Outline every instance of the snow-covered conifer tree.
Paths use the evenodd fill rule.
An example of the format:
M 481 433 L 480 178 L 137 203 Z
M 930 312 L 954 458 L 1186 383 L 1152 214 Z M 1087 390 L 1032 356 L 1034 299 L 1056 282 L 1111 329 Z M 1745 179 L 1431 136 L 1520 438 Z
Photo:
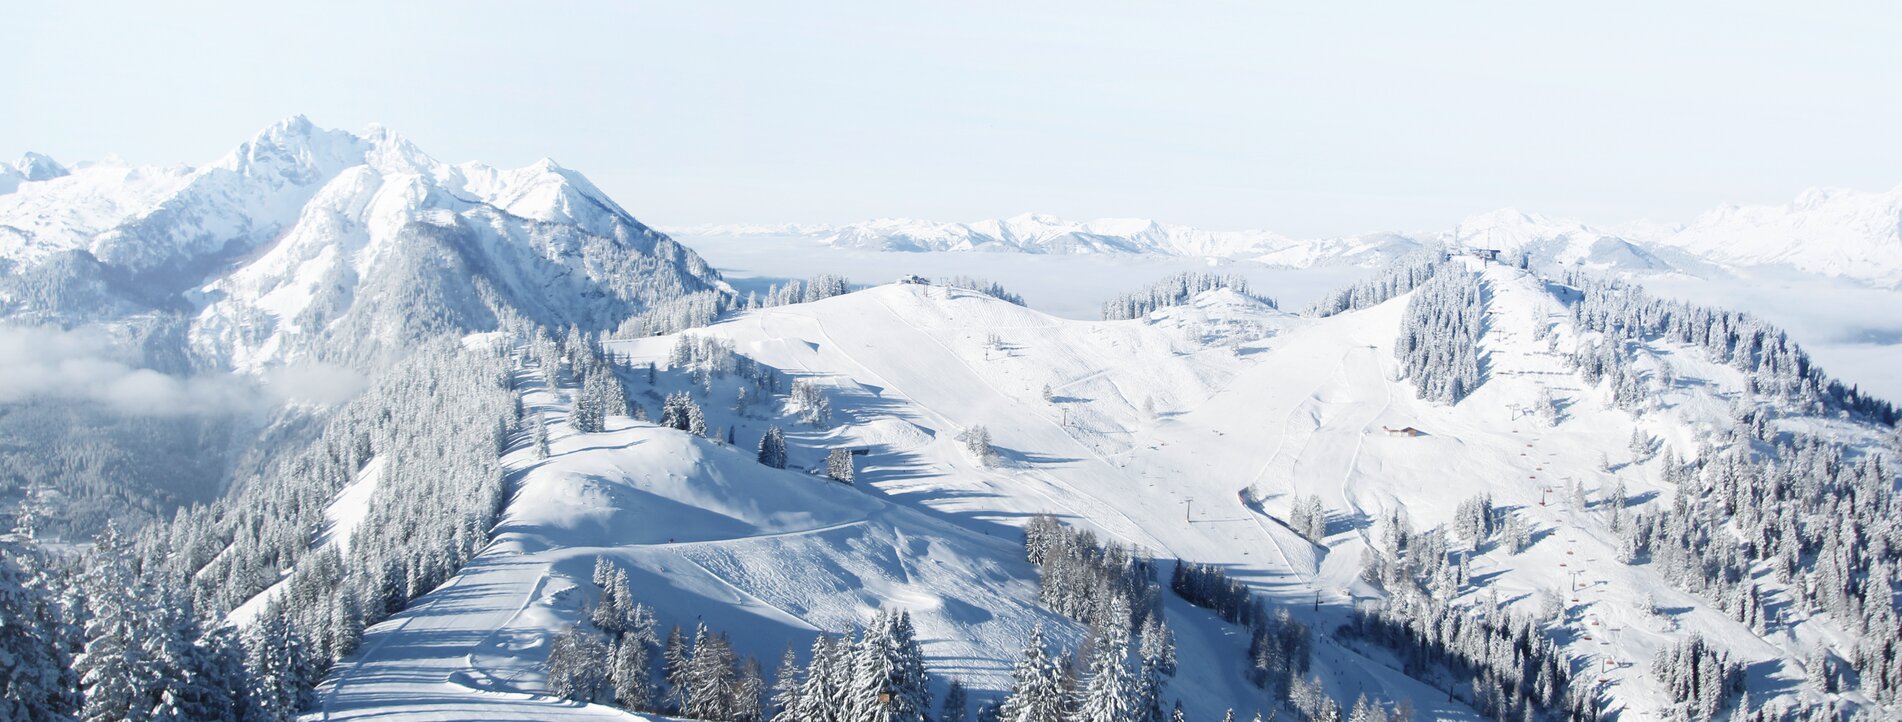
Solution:
M 791 722 L 782 718 L 788 711 L 796 709 L 799 705 L 800 686 L 799 681 L 800 670 L 795 649 L 789 644 L 782 655 L 781 660 L 776 670 L 771 690 L 771 719 L 777 722 Z
M 548 686 L 552 695 L 587 703 L 611 701 L 615 689 L 610 680 L 610 661 L 607 647 L 591 634 L 571 626 L 550 645 L 548 659 Z
M 1042 626 L 1033 629 L 1022 655 L 1013 670 L 1013 689 L 1001 708 L 1003 722 L 1064 722 L 1068 717 L 1068 709 L 1061 671 L 1056 660 L 1052 658 L 1045 644 Z
M 302 708 L 310 702 L 313 683 L 309 651 L 304 637 L 281 608 L 268 609 L 245 632 L 246 669 L 253 684 L 252 699 L 260 719 L 276 722 L 293 722 Z
M 958 439 L 964 444 L 966 449 L 980 465 L 989 465 L 994 461 L 995 453 L 988 430 L 983 425 L 976 425 L 967 429 L 959 435 Z
M 918 647 L 908 613 L 880 612 L 862 632 L 854 653 L 848 710 L 848 719 L 872 722 L 923 722 L 930 710 L 930 696 L 921 651 Z
M 0 718 L 25 722 L 55 722 L 70 718 L 77 710 L 79 699 L 71 692 L 75 681 L 68 670 L 69 660 L 57 626 L 62 623 L 42 581 L 28 567 L 37 567 L 39 554 L 29 538 L 17 542 L 0 535 L 0 661 L 6 662 L 6 668 L 0 671 Z
M 1096 640 L 1096 647 L 1090 661 L 1088 677 L 1079 695 L 1076 712 L 1072 718 L 1075 722 L 1125 722 L 1141 718 L 1138 684 L 1128 665 L 1129 647 L 1127 633 L 1111 627 L 1103 638 Z
M 763 465 L 773 468 L 784 469 L 787 465 L 787 449 L 782 431 L 776 426 L 769 426 L 759 442 L 758 461 Z
M 685 699 L 690 657 L 691 652 L 680 626 L 675 624 L 671 629 L 664 645 L 662 655 L 663 674 L 667 686 L 665 700 L 672 708 L 677 709 L 684 704 Z
M 609 679 L 613 692 L 615 704 L 623 709 L 639 712 L 652 711 L 655 706 L 655 692 L 648 646 L 629 634 L 613 645 Z
M 1458 265 L 1444 265 L 1429 280 L 1418 288 L 1408 303 L 1395 350 L 1407 377 L 1414 380 L 1419 397 L 1447 404 L 1455 404 L 1481 384 L 1478 345 L 1482 329 L 1484 312 L 1480 282 L 1477 275 Z
M 829 479 L 845 484 L 853 484 L 855 479 L 855 460 L 850 450 L 842 448 L 836 448 L 829 451 L 826 461 L 826 472 Z
M 763 722 L 767 719 L 765 698 L 766 684 L 757 658 L 748 656 L 741 662 L 738 677 L 734 684 L 732 694 L 733 698 L 729 705 L 728 718 L 734 722 Z
M 703 719 L 724 719 L 730 714 L 738 675 L 735 656 L 724 634 L 713 633 L 702 624 L 696 630 L 691 657 L 687 663 L 681 712 L 685 716 Z

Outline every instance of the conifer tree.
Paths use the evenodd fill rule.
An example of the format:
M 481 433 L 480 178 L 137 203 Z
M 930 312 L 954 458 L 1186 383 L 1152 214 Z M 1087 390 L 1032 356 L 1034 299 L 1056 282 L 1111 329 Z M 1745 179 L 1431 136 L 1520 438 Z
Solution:
M 88 557 L 90 573 L 82 578 L 82 598 L 85 604 L 84 649 L 74 661 L 84 702 L 80 718 L 85 722 L 111 722 L 132 718 L 149 710 L 153 702 L 144 651 L 141 602 L 134 587 L 137 579 L 125 560 L 126 544 L 115 524 L 109 521 Z
M 697 626 L 694 636 L 692 651 L 681 679 L 682 695 L 681 711 L 683 715 L 703 719 L 723 719 L 730 710 L 730 704 L 737 673 L 733 652 L 724 636 L 713 632 L 702 624 Z
M 1126 633 L 1111 627 L 1105 637 L 1096 641 L 1096 648 L 1090 660 L 1089 675 L 1080 695 L 1076 712 L 1072 719 L 1076 722 L 1123 722 L 1143 718 L 1143 712 L 1140 708 L 1138 685 L 1128 666 L 1129 647 Z
M 928 680 L 923 668 L 922 653 L 918 646 L 908 613 L 880 612 L 862 633 L 854 655 L 848 716 L 852 719 L 873 722 L 924 722 L 930 707 Z
M 67 719 L 77 711 L 78 699 L 70 692 L 75 682 L 68 670 L 69 660 L 58 630 L 59 620 L 43 583 L 28 567 L 37 566 L 38 550 L 29 537 L 16 543 L 0 536 L 0 661 L 6 661 L 5 669 L 0 669 L 0 718 L 25 722 L 55 722 Z
M 758 660 L 750 655 L 741 663 L 738 677 L 734 685 L 728 716 L 734 722 L 763 722 L 767 719 L 764 697 L 766 686 Z
M 551 693 L 557 696 L 586 703 L 610 701 L 615 691 L 610 679 L 609 653 L 606 647 L 592 635 L 572 625 L 550 645 L 548 659 L 548 685 Z
M 656 703 L 648 647 L 639 640 L 629 636 L 625 636 L 613 646 L 612 663 L 609 674 L 616 705 L 624 709 L 639 712 L 653 711 Z
M 780 718 L 789 711 L 799 707 L 800 686 L 798 677 L 800 673 L 796 652 L 792 645 L 788 644 L 777 667 L 772 687 L 771 702 L 772 719 L 776 722 L 790 722 Z
M 838 722 L 844 718 L 843 677 L 850 670 L 842 667 L 849 662 L 843 652 L 849 644 L 844 639 L 836 640 L 825 634 L 819 634 L 813 642 L 810 661 L 801 684 L 794 706 L 781 713 L 781 722 Z
M 849 449 L 836 448 L 829 451 L 826 462 L 827 476 L 834 481 L 850 485 L 854 483 L 856 473 L 855 468 L 855 460 Z
M 1065 722 L 1068 714 L 1061 672 L 1045 645 L 1042 627 L 1038 625 L 1033 630 L 1022 655 L 1013 670 L 1013 689 L 1001 708 L 1003 722 Z
M 685 699 L 690 652 L 680 625 L 674 625 L 671 629 L 664 645 L 662 656 L 663 672 L 667 687 L 665 699 L 671 708 L 678 709 L 684 704 Z
M 308 648 L 303 635 L 280 608 L 266 610 L 245 632 L 246 670 L 253 683 L 252 699 L 259 719 L 275 722 L 293 722 L 301 709 L 310 702 L 313 683 Z
M 783 434 L 778 426 L 770 426 L 762 437 L 759 445 L 758 458 L 760 464 L 773 468 L 784 469 L 787 465 L 787 451 Z

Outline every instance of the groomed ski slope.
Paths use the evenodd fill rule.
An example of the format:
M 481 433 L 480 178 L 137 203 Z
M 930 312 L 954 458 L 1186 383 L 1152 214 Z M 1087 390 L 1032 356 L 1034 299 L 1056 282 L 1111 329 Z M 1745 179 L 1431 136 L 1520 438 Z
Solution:
M 1315 668 L 1337 698 L 1411 699 L 1421 719 L 1471 719 L 1471 711 L 1402 674 L 1382 650 L 1346 649 L 1327 638 L 1356 598 L 1373 593 L 1356 578 L 1376 520 L 1399 509 L 1420 529 L 1449 521 L 1457 503 L 1483 491 L 1534 520 L 1536 544 L 1519 556 L 1494 549 L 1476 556 L 1469 601 L 1535 610 L 1542 594 L 1559 594 L 1568 609 L 1557 634 L 1587 680 L 1600 679 L 1623 719 L 1662 719 L 1663 693 L 1644 671 L 1655 649 L 1698 630 L 1750 664 L 1753 688 L 1794 685 L 1803 672 L 1794 664 L 1820 629 L 1813 621 L 1763 640 L 1697 599 L 1671 591 L 1649 568 L 1618 565 L 1600 508 L 1575 508 L 1564 489 L 1575 478 L 1591 493 L 1622 478 L 1635 501 L 1667 504 L 1673 491 L 1624 450 L 1635 423 L 1682 451 L 1725 417 L 1737 374 L 1664 346 L 1652 350 L 1689 383 L 1640 420 L 1611 407 L 1608 391 L 1584 387 L 1535 329 L 1543 325 L 1564 349 L 1574 336 L 1562 308 L 1565 291 L 1513 268 L 1480 267 L 1488 304 L 1483 386 L 1455 407 L 1419 401 L 1398 372 L 1391 349 L 1406 299 L 1321 320 L 1292 317 L 1220 291 L 1133 322 L 1068 322 L 958 289 L 894 284 L 807 304 L 747 312 L 691 334 L 729 339 L 741 355 L 827 386 L 836 424 L 822 429 L 794 424 L 782 411 L 737 416 L 717 398 L 703 401 L 712 429 L 734 426 L 738 448 L 619 418 L 607 434 L 575 435 L 563 422 L 564 394 L 535 387 L 528 405 L 554 422 L 553 456 L 542 462 L 520 448 L 507 458 L 516 490 L 493 544 L 453 580 L 367 634 L 362 652 L 324 683 L 318 719 L 541 719 L 632 716 L 538 696 L 547 641 L 584 614 L 593 557 L 606 554 L 631 569 L 635 597 L 657 608 L 663 624 L 705 622 L 769 664 L 788 641 L 804 648 L 816 628 L 842 632 L 886 604 L 913 611 L 933 670 L 980 690 L 1000 690 L 1026 630 L 1042 622 L 1067 643 L 1078 630 L 1037 607 L 1034 571 L 1023 561 L 1014 528 L 1028 514 L 1049 511 L 1160 556 L 1220 564 L 1315 626 Z M 1169 595 L 1183 669 L 1168 687 L 1198 720 L 1267 708 L 1263 694 L 1242 681 L 1244 635 Z M 867 447 L 855 489 L 753 463 L 752 446 L 769 422 L 787 427 L 794 467 L 817 467 L 828 447 Z M 664 370 L 672 336 L 614 343 L 613 351 L 663 367 L 658 386 L 629 385 L 648 405 L 685 382 Z M 1295 495 L 1320 495 L 1330 514 L 1326 545 L 1312 545 L 1280 523 Z M 980 465 L 955 437 L 974 424 L 988 428 L 999 456 Z M 1521 410 L 1548 389 L 1564 401 L 1564 420 L 1553 428 Z M 1672 611 L 1667 622 L 1637 613 L 1645 592 Z M 1238 491 L 1257 489 L 1266 515 L 1241 504 Z M 1385 433 L 1408 425 L 1426 432 L 1416 438 Z

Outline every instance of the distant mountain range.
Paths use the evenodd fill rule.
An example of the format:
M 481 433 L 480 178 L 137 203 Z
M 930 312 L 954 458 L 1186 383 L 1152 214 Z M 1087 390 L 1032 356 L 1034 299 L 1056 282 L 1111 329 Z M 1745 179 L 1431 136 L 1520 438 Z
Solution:
M 1682 225 L 1637 224 L 1601 227 L 1507 209 L 1471 216 L 1452 229 L 1426 232 L 1391 232 L 1318 239 L 1298 239 L 1269 231 L 1214 231 L 1141 219 L 1101 219 L 1079 223 L 1036 213 L 963 224 L 905 219 L 881 219 L 847 225 L 708 225 L 666 229 L 682 237 L 735 236 L 784 236 L 810 238 L 835 247 L 896 252 L 950 251 L 1073 254 L 1120 253 L 1215 257 L 1292 267 L 1339 264 L 1373 265 L 1425 245 L 1442 243 L 1528 252 L 1539 262 L 1644 271 L 1693 270 L 1697 267 L 1778 268 L 1851 279 L 1878 286 L 1902 286 L 1902 187 L 1879 193 L 1838 190 L 1809 190 L 1789 204 L 1773 206 L 1725 206 Z
M 202 364 L 247 368 L 309 357 L 359 364 L 402 352 L 417 338 L 446 330 L 481 331 L 518 316 L 556 327 L 607 328 L 658 303 L 699 291 L 725 292 L 725 283 L 698 255 L 643 225 L 580 174 L 546 159 L 518 170 L 439 162 L 393 131 L 374 126 L 362 134 L 322 129 L 299 115 L 273 125 L 205 166 L 137 167 L 108 163 L 66 168 L 39 154 L 0 169 L 0 318 L 63 324 L 163 317 L 183 327 L 190 355 Z

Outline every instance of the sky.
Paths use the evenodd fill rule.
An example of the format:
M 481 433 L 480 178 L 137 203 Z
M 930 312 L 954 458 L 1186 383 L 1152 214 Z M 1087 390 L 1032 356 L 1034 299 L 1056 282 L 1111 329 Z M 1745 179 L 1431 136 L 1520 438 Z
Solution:
M 328 128 L 386 124 L 442 160 L 520 166 L 546 156 L 582 172 L 649 224 L 844 222 L 895 216 L 967 221 L 1035 211 L 1076 218 L 1138 216 L 1217 229 L 1265 228 L 1300 237 L 1448 227 L 1469 214 L 1506 206 L 1600 223 L 1685 220 L 1722 203 L 1780 203 L 1815 185 L 1885 191 L 1902 183 L 1901 5 L 1893 3 L 1158 2 L 571 2 L 465 2 L 328 2 L 264 7 L 232 3 L 8 2 L 0 11 L 13 51 L 0 69 L 0 155 L 36 150 L 67 162 L 115 155 L 133 163 L 201 163 L 217 157 L 274 121 L 299 113 Z

